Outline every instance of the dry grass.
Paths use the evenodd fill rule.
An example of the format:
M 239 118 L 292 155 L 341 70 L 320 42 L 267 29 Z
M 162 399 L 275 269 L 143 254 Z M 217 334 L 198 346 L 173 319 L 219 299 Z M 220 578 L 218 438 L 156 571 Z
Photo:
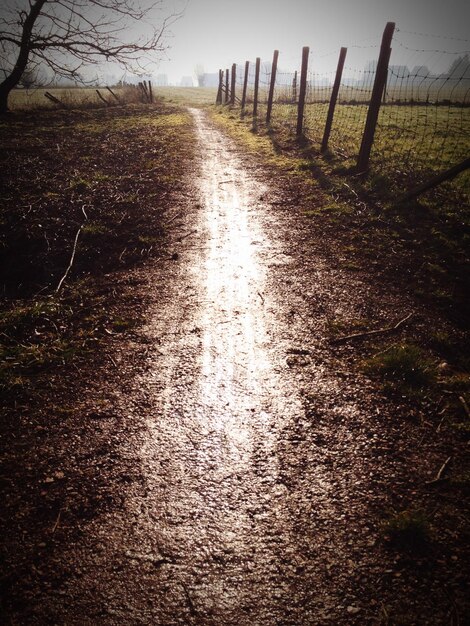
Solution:
M 96 92 L 97 87 L 78 87 L 56 88 L 14 89 L 10 96 L 10 108 L 14 111 L 22 111 L 42 109 L 57 109 L 58 105 L 53 103 L 44 95 L 47 91 L 62 102 L 66 108 L 72 109 L 77 108 L 102 108 L 106 106 Z M 154 97 L 161 98 L 170 103 L 197 106 L 215 103 L 217 88 L 153 87 Z M 143 99 L 139 88 L 131 86 L 112 87 L 113 92 L 122 104 L 133 104 L 142 103 Z M 117 101 L 105 87 L 97 88 L 110 106 L 116 105 Z

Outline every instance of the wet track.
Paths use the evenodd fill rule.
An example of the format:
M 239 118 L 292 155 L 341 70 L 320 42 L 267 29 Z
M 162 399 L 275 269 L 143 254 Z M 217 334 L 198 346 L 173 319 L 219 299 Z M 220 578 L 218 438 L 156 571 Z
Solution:
M 216 624 L 273 623 L 286 612 L 286 593 L 291 581 L 285 575 L 285 567 L 295 571 L 299 564 L 284 499 L 288 490 L 279 475 L 277 448 L 279 434 L 285 424 L 303 414 L 301 402 L 284 375 L 285 362 L 277 363 L 275 335 L 279 334 L 278 303 L 266 288 L 266 274 L 271 263 L 286 263 L 284 256 L 263 230 L 262 189 L 227 146 L 226 137 L 208 125 L 200 111 L 194 110 L 201 149 L 200 197 L 203 209 L 190 257 L 186 259 L 185 285 L 172 304 L 176 326 L 173 341 L 163 340 L 158 366 L 166 372 L 162 388 L 154 394 L 159 397 L 157 413 L 149 424 L 152 435 L 143 453 L 156 503 L 156 532 L 165 534 L 170 542 L 169 560 L 160 576 L 166 580 L 168 596 L 158 600 L 165 616 L 162 623 L 212 623 Z
M 148 346 L 146 367 L 126 394 L 115 393 L 116 409 L 124 420 L 144 420 L 139 452 L 131 441 L 121 460 L 138 473 L 120 510 L 110 512 L 90 522 L 84 539 L 69 547 L 70 568 L 75 572 L 54 604 L 59 624 L 185 624 L 223 626 L 296 626 L 327 623 L 366 623 L 375 609 L 358 605 L 365 594 L 359 583 L 369 567 L 369 554 L 374 544 L 366 517 L 372 483 L 383 479 L 385 445 L 369 429 L 366 415 L 377 415 L 362 380 L 359 393 L 347 375 L 329 366 L 321 339 L 325 310 L 338 310 L 353 293 L 336 292 L 327 270 L 319 264 L 306 285 L 290 278 L 291 256 L 282 241 L 282 228 L 255 173 L 251 174 L 231 143 L 199 110 L 193 110 L 199 140 L 200 164 L 195 181 L 198 204 L 183 224 L 177 256 L 153 277 L 157 293 L 143 335 Z

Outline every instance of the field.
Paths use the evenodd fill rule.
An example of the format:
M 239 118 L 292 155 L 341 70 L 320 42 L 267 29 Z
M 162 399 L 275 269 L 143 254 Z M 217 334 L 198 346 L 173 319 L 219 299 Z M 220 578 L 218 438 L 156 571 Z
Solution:
M 36 109 L 55 109 L 59 106 L 47 99 L 44 94 L 48 92 L 58 99 L 68 108 L 95 108 L 104 107 L 105 105 L 96 92 L 96 88 L 70 87 L 72 88 L 53 88 L 17 89 L 13 91 L 10 97 L 10 106 L 12 110 L 21 111 Z M 194 105 L 214 103 L 217 89 L 211 88 L 202 89 L 198 88 L 168 87 L 153 87 L 154 96 L 163 97 L 170 102 L 177 103 L 190 103 Z M 129 104 L 142 102 L 141 92 L 138 88 L 130 86 L 124 87 L 111 87 L 113 91 L 122 103 Z M 114 98 L 105 87 L 98 87 L 100 92 L 110 105 L 117 104 Z
M 402 190 L 451 167 L 468 157 L 470 146 L 470 107 L 443 106 L 387 105 L 381 107 L 371 158 L 371 168 L 393 182 L 395 186 Z M 360 147 L 368 109 L 366 105 L 337 104 L 329 144 L 329 158 L 346 169 L 354 167 Z M 328 108 L 328 103 L 306 104 L 304 123 L 304 135 L 311 143 L 313 148 L 319 150 L 323 135 Z M 294 137 L 297 118 L 297 105 L 274 103 L 270 129 L 284 140 Z M 468 172 L 456 178 L 454 185 L 463 191 L 469 188 L 470 176 Z M 259 109 L 259 127 L 263 125 L 266 107 L 263 103 Z M 247 109 L 247 119 L 252 111 Z
M 205 88 L 167 87 L 159 87 L 157 90 L 158 95 L 162 97 L 167 101 L 183 105 L 188 104 L 193 106 L 208 105 L 215 103 L 217 92 L 216 88 Z

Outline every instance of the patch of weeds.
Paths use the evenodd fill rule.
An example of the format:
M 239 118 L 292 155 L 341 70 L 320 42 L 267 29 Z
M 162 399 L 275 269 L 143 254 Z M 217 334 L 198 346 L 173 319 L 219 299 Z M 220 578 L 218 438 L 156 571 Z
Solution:
M 136 324 L 136 320 L 132 318 L 128 318 L 116 317 L 111 321 L 111 326 L 114 332 L 122 333 L 127 331 L 133 328 Z
M 320 209 L 309 209 L 304 212 L 304 215 L 307 217 L 317 217 L 322 215 L 322 210 Z
M 337 319 L 327 319 L 327 330 L 330 335 L 335 336 L 364 331 L 370 328 L 371 320 L 362 318 L 358 318 L 356 319 L 341 320 Z
M 435 382 L 436 376 L 436 370 L 434 362 L 426 356 L 422 349 L 415 345 L 411 344 L 406 344 L 395 346 L 383 353 L 368 359 L 364 364 L 364 370 L 371 375 L 378 375 L 389 383 L 399 386 L 409 387 L 413 389 L 417 389 L 431 385 Z
M 342 267 L 347 270 L 357 272 L 361 270 L 362 269 L 360 265 L 359 264 L 352 261 L 347 261 L 342 264 Z
M 82 192 L 87 190 L 91 188 L 92 184 L 89 180 L 82 178 L 84 177 L 80 177 L 70 182 L 69 189 L 78 192 Z
M 138 239 L 138 242 L 144 245 L 149 246 L 153 246 L 157 245 L 161 243 L 161 237 L 150 236 L 144 235 L 139 235 L 137 239 Z M 163 229 L 162 227 L 162 231 L 163 233 Z
M 385 541 L 395 548 L 413 551 L 420 551 L 430 542 L 430 526 L 428 518 L 422 510 L 418 509 L 402 511 L 391 516 L 384 524 L 382 529 Z
M 17 306 L 3 313 L 0 319 L 0 332 L 2 336 L 2 343 L 0 347 L 0 388 L 5 392 L 21 387 L 27 387 L 29 383 L 28 376 L 54 364 L 64 364 L 72 360 L 79 349 L 79 343 L 74 341 L 65 331 L 66 327 L 70 324 L 73 313 L 71 308 L 50 298 L 46 301 L 37 301 Z
M 443 382 L 445 385 L 446 390 L 456 392 L 454 393 L 464 394 L 470 391 L 470 375 L 466 372 L 455 372 L 443 378 Z
M 316 161 L 306 160 L 300 160 L 297 165 L 297 169 L 301 171 L 311 171 L 315 168 L 318 167 L 318 163 Z
M 94 181 L 97 182 L 106 182 L 112 180 L 112 178 L 110 175 L 98 172 L 94 174 Z
M 87 222 L 82 229 L 82 235 L 89 235 L 93 236 L 105 234 L 107 230 L 106 226 L 97 222 Z
M 186 125 L 188 122 L 188 114 L 184 112 L 179 113 L 171 113 L 154 117 L 150 119 L 151 124 L 159 128 L 166 127 L 177 127 Z
M 326 204 L 321 207 L 321 212 L 333 215 L 348 215 L 353 213 L 353 208 L 345 203 L 330 202 Z

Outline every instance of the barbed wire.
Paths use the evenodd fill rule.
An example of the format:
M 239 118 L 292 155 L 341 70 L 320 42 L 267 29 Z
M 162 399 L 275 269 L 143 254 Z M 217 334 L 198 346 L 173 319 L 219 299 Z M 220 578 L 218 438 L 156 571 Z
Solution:
M 402 29 L 398 27 L 395 28 L 395 33 L 401 32 L 401 33 L 410 35 L 415 36 L 430 38 L 435 38 L 454 41 L 459 41 L 463 42 L 470 43 L 470 39 L 453 36 L 434 34 L 427 33 L 423 33 L 408 31 Z

